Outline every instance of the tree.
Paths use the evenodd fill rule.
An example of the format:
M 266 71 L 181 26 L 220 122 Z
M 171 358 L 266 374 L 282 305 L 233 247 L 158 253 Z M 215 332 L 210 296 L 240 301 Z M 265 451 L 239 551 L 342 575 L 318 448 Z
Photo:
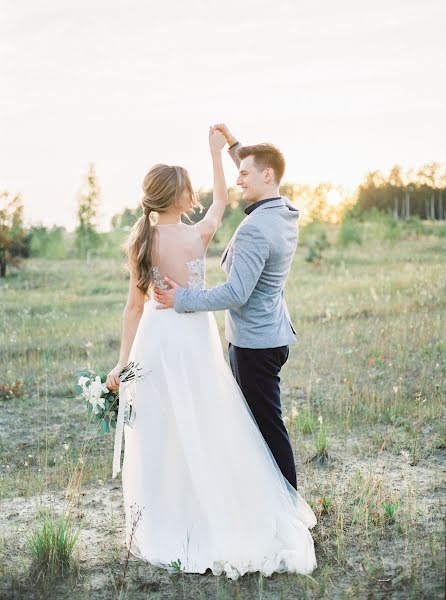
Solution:
M 27 238 L 31 256 L 36 257 L 42 257 L 50 259 L 65 259 L 68 253 L 67 244 L 66 231 L 63 226 L 53 225 L 50 229 L 42 225 L 32 225 L 28 231 Z
M 127 230 L 131 229 L 131 228 L 142 215 L 142 206 L 138 206 L 135 208 L 126 208 L 120 213 L 115 214 L 111 219 L 111 225 L 112 229 L 116 230 L 120 229 Z
M 439 206 L 442 204 L 441 185 L 441 179 L 442 179 L 440 170 L 441 166 L 439 163 L 433 162 L 424 165 L 420 168 L 417 174 L 420 183 L 425 193 L 425 206 L 426 218 L 434 220 L 437 214 L 439 219 L 442 219 L 442 207 Z M 439 192 L 439 205 L 436 212 L 435 208 L 435 198 L 437 189 Z
M 402 201 L 402 191 L 404 184 L 402 169 L 400 165 L 395 165 L 391 170 L 389 175 L 388 182 L 391 188 L 390 192 L 393 198 L 393 215 L 397 220 L 400 215 L 400 200 L 401 202 L 401 213 L 403 208 Z
M 26 234 L 23 225 L 23 202 L 19 193 L 11 197 L 8 191 L 4 191 L 0 196 L 1 203 L 0 214 L 0 277 L 6 277 L 7 264 L 17 266 L 20 262 L 20 257 L 26 256 L 26 245 L 25 240 Z
M 364 182 L 360 184 L 358 191 L 357 213 L 367 212 L 374 208 L 392 214 L 396 218 L 406 219 L 412 216 L 428 219 L 444 219 L 443 199 L 446 188 L 446 183 L 444 173 L 444 167 L 437 163 L 433 162 L 421 166 L 418 170 L 408 169 L 403 173 L 401 167 L 397 165 L 393 167 L 387 177 L 376 171 L 369 173 Z
M 91 251 L 99 242 L 100 238 L 96 229 L 96 223 L 100 199 L 100 188 L 97 179 L 94 164 L 90 163 L 86 177 L 85 188 L 79 195 L 78 208 L 77 212 L 78 224 L 75 232 L 76 236 L 76 244 L 80 256 L 85 258 L 87 264 L 90 263 L 91 255 Z

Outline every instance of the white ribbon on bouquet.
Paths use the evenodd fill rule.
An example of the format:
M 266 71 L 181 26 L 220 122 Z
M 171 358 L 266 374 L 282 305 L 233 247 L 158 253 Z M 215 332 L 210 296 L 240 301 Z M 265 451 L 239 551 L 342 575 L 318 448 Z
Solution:
M 125 418 L 125 412 L 129 405 L 128 395 L 129 396 L 134 398 L 135 386 L 135 380 L 131 380 L 126 382 L 121 382 L 119 386 L 119 402 L 118 415 L 115 436 L 113 462 L 113 466 L 112 479 L 120 472 L 121 468 L 120 464 L 122 444 L 122 440 Z

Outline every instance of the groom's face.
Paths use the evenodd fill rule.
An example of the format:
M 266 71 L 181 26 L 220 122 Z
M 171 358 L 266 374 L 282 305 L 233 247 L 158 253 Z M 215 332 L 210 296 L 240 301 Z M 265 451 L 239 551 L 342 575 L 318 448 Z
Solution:
M 242 197 L 245 201 L 253 203 L 263 196 L 268 188 L 268 183 L 269 169 L 259 170 L 255 162 L 254 156 L 248 156 L 240 162 L 239 171 L 239 175 L 236 183 L 242 188 Z

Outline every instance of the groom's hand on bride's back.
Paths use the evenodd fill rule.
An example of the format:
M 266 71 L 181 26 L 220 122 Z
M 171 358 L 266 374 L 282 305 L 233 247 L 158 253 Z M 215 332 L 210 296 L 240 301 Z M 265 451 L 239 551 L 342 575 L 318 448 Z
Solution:
M 166 289 L 154 288 L 154 298 L 156 302 L 161 305 L 156 306 L 156 309 L 174 308 L 174 303 L 175 289 L 181 287 L 175 282 L 168 277 L 164 277 L 164 281 L 171 286 L 170 289 Z

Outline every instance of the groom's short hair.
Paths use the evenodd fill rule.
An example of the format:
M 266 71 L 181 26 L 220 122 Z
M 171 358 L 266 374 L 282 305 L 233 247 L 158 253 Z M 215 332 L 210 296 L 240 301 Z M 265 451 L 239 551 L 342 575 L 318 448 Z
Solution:
M 256 145 L 244 146 L 237 150 L 237 155 L 240 160 L 253 155 L 255 164 L 260 171 L 266 168 L 273 168 L 276 182 L 279 184 L 285 172 L 285 159 L 281 151 L 271 143 L 261 143 Z

